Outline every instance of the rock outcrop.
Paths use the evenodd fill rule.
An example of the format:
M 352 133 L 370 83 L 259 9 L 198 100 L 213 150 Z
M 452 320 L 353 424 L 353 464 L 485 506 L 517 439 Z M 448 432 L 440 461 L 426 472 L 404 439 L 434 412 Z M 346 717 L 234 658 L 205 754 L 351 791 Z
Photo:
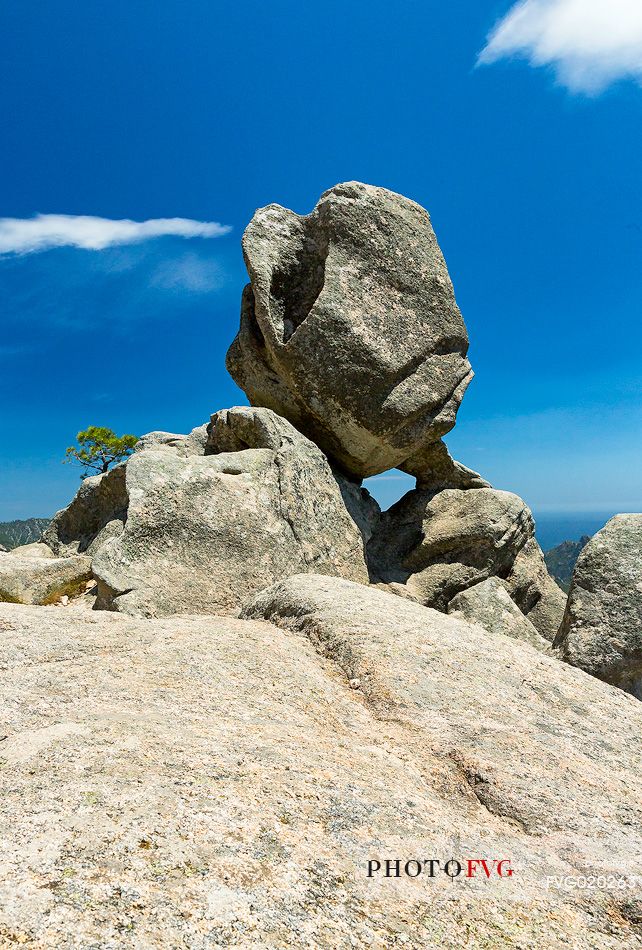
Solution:
M 445 611 L 450 601 L 457 593 L 494 575 L 507 575 L 518 553 L 533 534 L 534 527 L 531 514 L 520 498 L 513 494 L 488 488 L 466 490 L 448 489 L 439 492 L 417 489 L 409 492 L 382 516 L 380 529 L 371 545 L 371 553 L 382 581 L 407 583 L 410 589 L 427 605 Z
M 445 612 L 453 597 L 491 577 L 500 578 L 519 609 L 549 642 L 556 636 L 565 598 L 550 577 L 535 539 L 531 514 L 518 496 L 493 489 L 483 477 L 452 458 L 441 437 L 454 425 L 457 408 L 472 374 L 466 355 L 469 340 L 427 212 L 412 201 L 381 188 L 350 182 L 325 191 L 312 214 L 302 217 L 275 204 L 257 211 L 242 240 L 251 283 L 244 290 L 240 331 L 228 354 L 228 368 L 252 401 L 254 408 L 223 410 L 186 436 L 154 431 L 140 440 L 131 459 L 104 476 L 87 479 L 70 507 L 56 516 L 43 538 L 56 554 L 86 553 L 93 556 L 101 606 L 147 614 L 238 608 L 240 595 L 301 571 L 328 573 L 376 584 Z M 383 516 L 361 484 L 362 478 L 396 465 L 417 478 L 416 487 Z
M 502 582 L 494 576 L 485 581 L 461 592 L 452 599 L 448 606 L 448 613 L 453 616 L 481 626 L 492 633 L 503 634 L 522 641 L 547 653 L 551 646 L 538 632 L 534 626 L 520 610 L 510 596 Z
M 426 211 L 414 202 L 384 189 L 349 181 L 324 193 L 312 213 L 303 217 L 275 204 L 257 211 L 244 235 L 243 248 L 250 279 L 243 295 L 240 331 L 228 354 L 227 367 L 253 405 L 268 406 L 312 439 L 351 476 L 360 479 L 399 465 L 453 428 L 459 404 L 472 375 L 467 358 L 468 339 L 448 272 Z
M 57 555 L 86 554 L 91 557 L 106 541 L 122 532 L 127 510 L 128 500 L 125 485 L 126 463 L 122 463 L 106 473 L 84 479 L 76 495 L 67 508 L 57 512 L 41 538 Z
M 79 592 L 92 577 L 90 558 L 81 556 L 55 557 L 48 558 L 39 553 L 32 555 L 4 553 L 0 561 L 0 602 L 6 602 L 31 605 L 39 605 L 55 603 L 65 596 L 70 596 Z
M 51 548 L 44 542 L 33 542 L 12 549 L 11 553 L 13 557 L 42 558 L 53 558 L 55 555 Z
M 139 616 L 163 616 L 181 613 L 227 613 L 237 611 L 246 595 L 301 571 L 336 574 L 367 583 L 369 578 L 363 549 L 367 540 L 356 521 L 360 515 L 366 532 L 369 495 L 354 487 L 350 496 L 340 475 L 338 481 L 321 451 L 287 422 L 266 409 L 239 407 L 215 414 L 205 432 L 185 437 L 156 432 L 142 440 L 128 461 L 104 476 L 86 480 L 69 509 L 57 515 L 46 537 L 59 548 L 91 551 L 98 590 L 97 606 Z
M 506 588 L 520 609 L 529 619 L 542 636 L 552 641 L 560 624 L 564 607 L 564 595 L 547 573 L 539 547 L 534 539 L 534 523 L 530 511 L 519 497 L 511 493 L 474 485 L 466 489 L 416 489 L 409 492 L 381 517 L 380 524 L 369 546 L 373 574 L 384 583 L 406 584 L 410 594 L 425 605 L 444 611 L 455 596 L 491 577 L 504 578 Z
M 567 597 L 549 574 L 545 563 L 543 553 L 535 538 L 531 537 L 517 555 L 506 579 L 506 586 L 512 598 L 544 638 L 551 642 L 555 639 L 563 617 Z
M 0 629 L 0 945 L 44 948 L 285 947 L 343 948 L 442 947 L 632 950 L 640 945 L 641 768 L 642 690 L 642 515 L 616 518 L 588 545 L 578 563 L 560 634 L 565 596 L 547 572 L 528 506 L 451 458 L 444 441 L 470 377 L 466 332 L 428 215 L 416 204 L 384 190 L 352 182 L 330 189 L 306 218 L 274 205 L 258 211 L 243 238 L 251 284 L 244 291 L 241 330 L 228 355 L 229 368 L 256 406 L 221 410 L 186 436 L 157 431 L 142 437 L 127 462 L 83 482 L 73 502 L 53 519 L 40 543 L 0 556 L 0 602 Z M 383 515 L 360 481 L 395 464 L 416 477 L 418 486 Z
M 115 614 L 0 605 L 0 668 L 4 670 L 1 701 L 0 836 L 0 940 L 9 946 L 146 948 L 167 947 L 345 948 L 356 947 L 536 947 L 540 950 L 632 950 L 639 946 L 640 892 L 630 885 L 639 870 L 641 816 L 639 796 L 641 705 L 626 694 L 509 639 L 358 584 L 325 577 L 294 578 L 260 596 L 248 613 L 273 621 L 213 617 L 142 620 Z M 474 878 L 450 877 L 441 869 L 451 860 L 484 859 L 493 871 L 488 881 L 480 864 Z M 546 880 L 549 874 L 561 881 L 610 874 L 625 886 L 584 890 Z M 439 861 L 434 877 L 405 875 L 404 865 L 418 859 Z M 368 861 L 401 860 L 400 878 L 368 873 Z M 493 862 L 509 860 L 512 876 L 498 877 Z
M 642 514 L 622 514 L 613 518 L 587 544 L 580 555 L 573 573 L 566 611 L 556 642 L 564 660 L 642 699 Z

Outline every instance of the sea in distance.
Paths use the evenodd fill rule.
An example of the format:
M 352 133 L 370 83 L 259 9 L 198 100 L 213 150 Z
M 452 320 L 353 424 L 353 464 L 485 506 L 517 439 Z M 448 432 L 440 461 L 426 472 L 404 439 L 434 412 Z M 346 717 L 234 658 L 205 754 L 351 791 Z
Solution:
M 594 536 L 618 510 L 585 511 L 539 510 L 534 506 L 533 513 L 536 524 L 536 537 L 542 549 L 546 551 L 565 541 L 578 541 L 583 535 Z M 415 480 L 403 473 L 395 470 L 365 480 L 364 485 L 376 499 L 384 511 L 396 502 L 405 492 L 414 487 Z
M 585 512 L 571 511 L 573 512 L 555 511 L 539 512 L 535 509 L 533 513 L 536 524 L 536 537 L 542 549 L 546 551 L 566 541 L 577 541 L 583 536 L 592 536 L 603 527 L 606 523 L 618 511 Z

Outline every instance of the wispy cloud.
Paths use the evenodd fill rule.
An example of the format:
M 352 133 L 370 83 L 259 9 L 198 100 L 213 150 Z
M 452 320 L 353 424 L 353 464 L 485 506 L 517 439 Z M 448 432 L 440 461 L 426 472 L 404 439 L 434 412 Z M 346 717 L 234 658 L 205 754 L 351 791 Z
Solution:
M 119 245 L 136 244 L 150 239 L 164 236 L 214 238 L 227 234 L 232 229 L 216 222 L 204 222 L 181 218 L 152 219 L 141 222 L 126 219 L 115 220 L 92 216 L 40 214 L 32 218 L 0 218 L 0 254 L 26 254 L 58 247 L 74 247 L 96 251 Z
M 223 285 L 225 277 L 217 263 L 210 259 L 205 259 L 196 254 L 187 253 L 175 259 L 160 263 L 150 278 L 150 286 L 167 291 L 188 292 L 194 294 L 210 294 L 217 290 Z
M 506 57 L 519 56 L 528 59 L 532 66 L 553 65 L 560 82 L 574 92 L 596 94 L 615 81 L 629 78 L 642 83 L 642 0 L 520 0 L 494 28 L 478 60 L 479 64 L 489 64 Z

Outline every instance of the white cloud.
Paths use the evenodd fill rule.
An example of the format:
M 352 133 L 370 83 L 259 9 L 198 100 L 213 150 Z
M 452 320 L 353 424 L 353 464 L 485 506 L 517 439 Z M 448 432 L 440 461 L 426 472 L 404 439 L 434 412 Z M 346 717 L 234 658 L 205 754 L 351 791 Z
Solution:
M 91 216 L 59 215 L 41 214 L 29 219 L 0 218 L 0 254 L 24 254 L 58 247 L 69 246 L 90 250 L 102 250 L 112 246 L 138 243 L 153 238 L 168 236 L 212 238 L 227 234 L 231 228 L 214 222 L 203 222 L 180 218 L 155 219 L 139 222 L 126 219 L 114 220 Z
M 535 66 L 550 65 L 554 67 L 561 82 L 574 92 L 597 93 L 614 81 L 629 78 L 642 83 L 642 0 L 520 0 L 494 28 L 478 60 L 480 64 L 492 63 L 505 57 L 522 56 Z

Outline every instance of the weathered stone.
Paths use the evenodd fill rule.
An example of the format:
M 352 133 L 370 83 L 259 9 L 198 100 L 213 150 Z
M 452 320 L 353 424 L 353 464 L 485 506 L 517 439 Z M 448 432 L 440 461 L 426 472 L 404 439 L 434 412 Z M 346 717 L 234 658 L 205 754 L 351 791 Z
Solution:
M 466 355 L 469 339 L 455 300 L 452 285 L 427 212 L 414 202 L 384 189 L 349 181 L 324 193 L 312 214 L 302 217 L 275 204 L 257 211 L 245 233 L 242 244 L 251 282 L 243 293 L 240 331 L 229 352 L 226 365 L 236 382 L 245 390 L 252 404 L 272 408 L 311 438 L 352 477 L 359 479 L 399 465 L 452 428 L 459 405 L 472 374 Z
M 251 407 L 235 407 L 228 410 L 222 410 L 214 414 L 208 427 L 208 437 L 205 454 L 242 451 L 246 449 L 267 448 L 279 451 L 283 446 L 306 445 L 310 442 L 284 418 L 269 410 Z M 381 514 L 379 505 L 366 489 L 339 471 L 334 470 L 334 478 L 341 492 L 344 503 L 351 517 L 358 526 L 365 543 L 369 541 L 378 525 Z
M 450 601 L 457 593 L 492 576 L 507 576 L 518 553 L 532 536 L 534 528 L 531 513 L 519 497 L 511 493 L 485 488 L 470 490 L 448 489 L 436 492 L 418 489 L 409 492 L 387 512 L 382 515 L 381 525 L 369 547 L 374 571 L 383 582 L 406 583 L 414 596 L 418 596 L 424 604 L 445 611 Z
M 551 643 L 554 639 L 560 626 L 564 612 L 566 596 L 550 575 L 546 566 L 543 553 L 534 537 L 528 540 L 515 559 L 510 572 L 506 578 L 506 587 L 514 601 L 543 637 Z
M 513 601 L 502 582 L 495 577 L 489 577 L 487 580 L 464 591 L 455 596 L 448 605 L 448 614 L 478 624 L 492 633 L 502 634 L 524 642 L 544 652 L 550 650 L 550 644 L 541 636 L 533 625 L 524 615 Z
M 451 458 L 445 443 L 439 441 L 425 445 L 411 458 L 399 466 L 404 471 L 417 478 L 417 489 L 426 489 L 434 492 L 449 488 L 461 489 L 492 488 L 490 484 L 477 473 Z
M 54 553 L 48 545 L 42 542 L 34 542 L 28 544 L 22 545 L 12 549 L 11 554 L 15 557 L 20 557 L 35 558 L 33 557 L 51 558 L 55 557 Z
M 68 507 L 58 512 L 44 533 L 42 539 L 55 554 L 85 553 L 92 555 L 110 539 L 118 537 L 122 533 L 129 503 L 126 487 L 126 461 L 104 474 L 84 479 L 78 492 Z M 153 449 L 165 449 L 173 452 L 181 458 L 204 454 L 208 435 L 207 425 L 203 424 L 185 435 L 157 431 L 146 434 L 139 440 L 134 449 L 134 455 Z
M 310 445 L 309 441 L 285 419 L 268 409 L 241 406 L 222 410 L 212 415 L 207 431 L 205 454 L 218 454 L 224 452 L 234 452 L 259 448 L 279 451 L 283 446 Z
M 47 558 L 38 553 L 34 556 L 9 552 L 0 559 L 0 602 L 7 602 L 31 605 L 54 603 L 64 596 L 70 596 L 79 592 L 92 576 L 90 558 L 81 556 L 73 556 L 61 558 Z
M 605 681 L 632 693 L 642 700 L 642 514 L 622 514 L 614 517 L 589 542 L 580 555 L 573 573 L 567 607 L 556 643 L 566 661 Z
M 7 548 L 3 545 L 0 542 L 0 553 L 7 553 Z
M 358 681 L 358 693 L 388 739 L 404 743 L 418 772 L 416 783 L 438 790 L 466 812 L 461 793 L 466 786 L 472 802 L 479 802 L 486 814 L 478 820 L 489 829 L 498 821 L 518 834 L 521 870 L 516 873 L 523 883 L 547 866 L 545 873 L 561 873 L 563 863 L 576 869 L 571 874 L 614 874 L 632 884 L 642 843 L 642 805 L 637 791 L 642 751 L 638 738 L 642 715 L 633 699 L 542 654 L 536 657 L 528 645 L 373 589 L 341 580 L 307 575 L 291 578 L 258 595 L 242 612 L 247 619 L 263 618 L 293 633 L 307 636 L 320 654 L 342 672 L 346 685 Z M 639 919 L 639 891 L 632 890 L 623 901 L 632 919 Z M 614 895 L 592 890 L 591 899 L 602 905 L 601 915 Z M 599 945 L 601 939 L 594 934 L 585 943 Z M 636 896 L 635 910 L 628 898 Z
M 242 948 L 459 947 L 626 950 L 638 948 L 639 892 L 628 887 L 591 889 L 547 887 L 546 877 L 610 874 L 627 883 L 640 871 L 640 703 L 571 667 L 540 657 L 523 645 L 368 588 L 325 579 L 311 579 L 270 610 L 280 625 L 220 617 L 141 620 L 108 613 L 81 614 L 44 608 L 0 606 L 0 717 L 2 724 L 0 783 L 0 943 L 48 948 Z M 486 858 L 494 873 L 452 879 L 440 869 L 451 859 Z M 401 859 L 400 878 L 367 877 L 368 860 Z M 415 859 L 440 861 L 434 878 L 406 876 L 404 864 Z M 491 861 L 510 859 L 513 875 L 500 880 Z
M 165 447 L 173 449 L 180 455 L 184 457 L 192 455 L 201 455 L 205 454 L 208 432 L 208 425 L 204 424 L 195 428 L 187 435 L 176 434 L 160 431 L 155 431 L 142 436 L 134 448 L 134 453 L 144 451 L 150 448 Z
M 44 533 L 42 540 L 58 555 L 85 553 L 92 555 L 108 540 L 122 533 L 128 503 L 125 481 L 126 463 L 122 463 L 104 474 L 93 476 L 84 479 L 76 495 L 68 507 L 58 512 Z
M 331 468 L 319 449 L 290 425 L 269 411 L 241 407 L 217 413 L 208 428 L 207 456 L 184 455 L 173 446 L 160 443 L 134 454 L 124 467 L 127 504 L 122 532 L 94 550 L 93 567 L 99 590 L 98 606 L 140 616 L 162 616 L 179 613 L 215 613 L 236 611 L 245 597 L 281 578 L 305 571 L 336 574 L 367 583 L 363 536 L 347 510 Z

